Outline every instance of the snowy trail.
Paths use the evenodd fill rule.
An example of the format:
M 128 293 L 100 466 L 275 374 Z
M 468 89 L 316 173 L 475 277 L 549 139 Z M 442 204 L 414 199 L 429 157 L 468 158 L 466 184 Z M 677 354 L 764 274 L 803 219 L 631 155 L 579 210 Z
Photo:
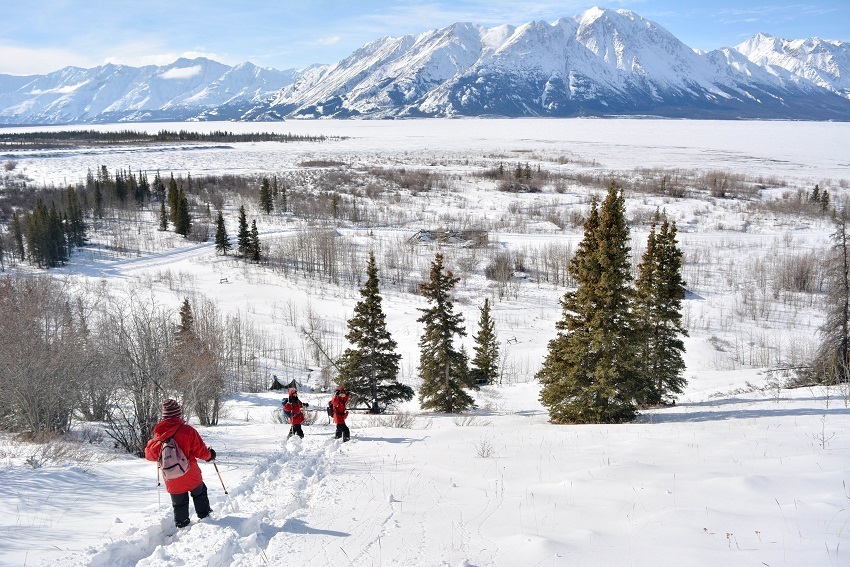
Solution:
M 83 553 L 63 558 L 57 565 L 125 566 L 136 565 L 226 565 L 245 566 L 281 564 L 281 558 L 288 546 L 282 542 L 304 533 L 324 533 L 313 529 L 300 518 L 302 511 L 308 508 L 315 492 L 321 492 L 320 484 L 329 475 L 341 443 L 323 434 L 301 440 L 294 438 L 283 444 L 279 453 L 264 459 L 248 475 L 248 482 L 229 490 L 235 512 L 216 485 L 220 482 L 211 469 L 206 470 L 206 482 L 210 490 L 214 511 L 210 518 L 194 522 L 183 531 L 174 529 L 170 508 L 166 506 L 144 519 L 141 526 L 130 527 L 123 538 L 96 548 L 90 548 Z

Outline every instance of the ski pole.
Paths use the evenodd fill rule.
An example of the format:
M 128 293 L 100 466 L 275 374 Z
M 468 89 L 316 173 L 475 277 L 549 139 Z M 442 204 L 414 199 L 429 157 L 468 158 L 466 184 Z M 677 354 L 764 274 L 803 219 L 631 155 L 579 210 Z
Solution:
M 236 508 L 231 498 L 227 489 L 226 488 L 221 475 L 219 469 L 215 460 L 213 460 L 212 463 L 220 480 L 223 490 L 227 498 L 233 512 L 236 513 Z

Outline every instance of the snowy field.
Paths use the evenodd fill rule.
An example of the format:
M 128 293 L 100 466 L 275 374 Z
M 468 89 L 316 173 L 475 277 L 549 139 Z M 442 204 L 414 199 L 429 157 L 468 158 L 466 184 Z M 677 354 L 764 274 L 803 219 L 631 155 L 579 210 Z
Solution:
M 846 388 L 782 388 L 778 367 L 803 359 L 814 348 L 823 311 L 822 297 L 794 298 L 771 292 L 770 267 L 795 254 L 825 255 L 832 227 L 828 219 L 786 216 L 750 209 L 738 201 L 703 198 L 671 199 L 628 192 L 628 214 L 665 208 L 679 226 L 689 293 L 685 306 L 688 387 L 675 407 L 646 411 L 631 425 L 551 426 L 533 379 L 561 313 L 557 302 L 567 288 L 516 278 L 502 298 L 483 272 L 482 256 L 457 288 L 457 308 L 465 317 L 471 346 L 480 304 L 489 296 L 505 356 L 506 380 L 476 393 L 478 410 L 462 416 L 421 413 L 414 401 L 402 408 L 411 414 L 405 428 L 390 417 L 351 416 L 352 442 L 337 442 L 325 415 L 305 429 L 306 439 L 285 439 L 288 427 L 274 420 L 282 396 L 274 392 L 242 393 L 228 400 L 222 425 L 198 430 L 216 452 L 227 496 L 211 464 L 201 463 L 215 513 L 175 534 L 168 496 L 157 486 L 153 464 L 92 444 L 93 460 L 32 466 L 37 449 L 0 436 L 0 565 L 114 566 L 239 565 L 454 567 L 849 565 L 850 557 L 850 394 Z M 836 196 L 847 194 L 850 170 L 850 123 L 707 122 L 648 120 L 425 120 L 421 121 L 312 121 L 269 124 L 160 124 L 97 126 L 102 129 L 271 131 L 347 137 L 319 143 L 269 143 L 84 151 L 0 152 L 0 160 L 16 160 L 15 174 L 60 187 L 101 166 L 193 174 L 275 174 L 294 170 L 305 160 L 336 160 L 354 168 L 430 168 L 460 179 L 453 187 L 413 199 L 423 220 L 463 213 L 490 220 L 534 204 L 585 205 L 588 188 L 570 187 L 564 194 L 506 195 L 469 173 L 502 160 L 529 162 L 554 171 L 604 172 L 626 178 L 637 168 L 731 172 L 764 180 L 763 200 L 818 183 Z M 356 285 L 316 283 L 214 255 L 213 243 L 191 243 L 152 231 L 150 245 L 131 257 L 113 256 L 96 247 L 73 256 L 67 266 L 49 273 L 80 285 L 101 282 L 121 294 L 151 290 L 157 301 L 176 306 L 187 295 L 209 298 L 225 312 L 241 313 L 266 333 L 299 343 L 299 327 L 316 315 L 339 337 L 358 297 Z M 385 286 L 383 307 L 402 358 L 402 379 L 415 387 L 421 299 L 400 287 Z M 529 222 L 530 230 L 490 232 L 490 244 L 500 250 L 519 250 L 581 240 L 580 228 L 544 228 Z M 364 247 L 414 233 L 418 225 L 343 229 L 339 232 Z M 279 218 L 259 225 L 264 242 L 274 242 L 299 228 Z M 642 251 L 648 227 L 634 226 L 632 250 Z M 330 396 L 317 389 L 302 398 L 320 408 Z M 420 267 L 433 259 L 434 247 L 423 246 Z M 309 388 L 317 379 L 298 375 Z

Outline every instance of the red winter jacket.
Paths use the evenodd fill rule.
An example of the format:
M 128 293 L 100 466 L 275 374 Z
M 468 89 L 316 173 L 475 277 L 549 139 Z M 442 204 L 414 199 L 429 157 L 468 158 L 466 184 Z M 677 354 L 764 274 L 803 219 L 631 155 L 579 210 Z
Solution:
M 347 393 L 342 395 L 337 394 L 332 398 L 331 403 L 334 413 L 333 419 L 335 424 L 343 424 L 348 415 L 346 405 L 350 398 L 350 397 Z
M 283 408 L 284 412 L 288 412 L 290 416 L 289 420 L 291 424 L 296 425 L 300 424 L 304 421 L 305 417 L 302 411 L 303 404 L 297 397 L 293 399 L 289 399 L 284 403 Z
M 157 461 L 161 451 L 161 443 L 173 436 L 176 442 L 189 461 L 189 468 L 185 474 L 177 478 L 170 480 L 165 479 L 166 490 L 170 494 L 179 494 L 188 492 L 200 485 L 203 480 L 201 471 L 197 463 L 197 459 L 208 461 L 212 456 L 208 448 L 197 431 L 192 427 L 184 422 L 181 417 L 173 417 L 161 421 L 153 428 L 153 438 L 149 440 L 145 449 L 146 460 Z

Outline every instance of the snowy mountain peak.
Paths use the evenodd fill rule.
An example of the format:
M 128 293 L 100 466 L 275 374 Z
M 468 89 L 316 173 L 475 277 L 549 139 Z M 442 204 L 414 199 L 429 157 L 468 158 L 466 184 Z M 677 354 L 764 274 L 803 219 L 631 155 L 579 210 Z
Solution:
M 824 89 L 850 99 L 850 43 L 822 39 L 817 37 L 793 40 L 780 39 L 766 34 L 759 33 L 734 48 L 756 64 L 765 67 L 776 67 L 781 68 Z
M 519 116 L 572 116 L 626 114 L 711 118 L 765 118 L 850 120 L 850 44 L 816 38 L 786 41 L 761 32 L 734 48 L 697 53 L 661 26 L 631 11 L 593 7 L 575 16 L 562 18 L 552 23 L 533 21 L 517 26 L 505 25 L 489 28 L 466 22 L 401 37 L 386 36 L 369 42 L 335 64 L 278 71 L 245 63 L 232 67 L 204 58 L 181 58 L 168 65 L 137 68 L 110 64 L 92 69 L 66 68 L 44 76 L 20 77 L 0 76 L 0 124 L 215 119 L 278 120 L 284 117 L 338 117 Z

